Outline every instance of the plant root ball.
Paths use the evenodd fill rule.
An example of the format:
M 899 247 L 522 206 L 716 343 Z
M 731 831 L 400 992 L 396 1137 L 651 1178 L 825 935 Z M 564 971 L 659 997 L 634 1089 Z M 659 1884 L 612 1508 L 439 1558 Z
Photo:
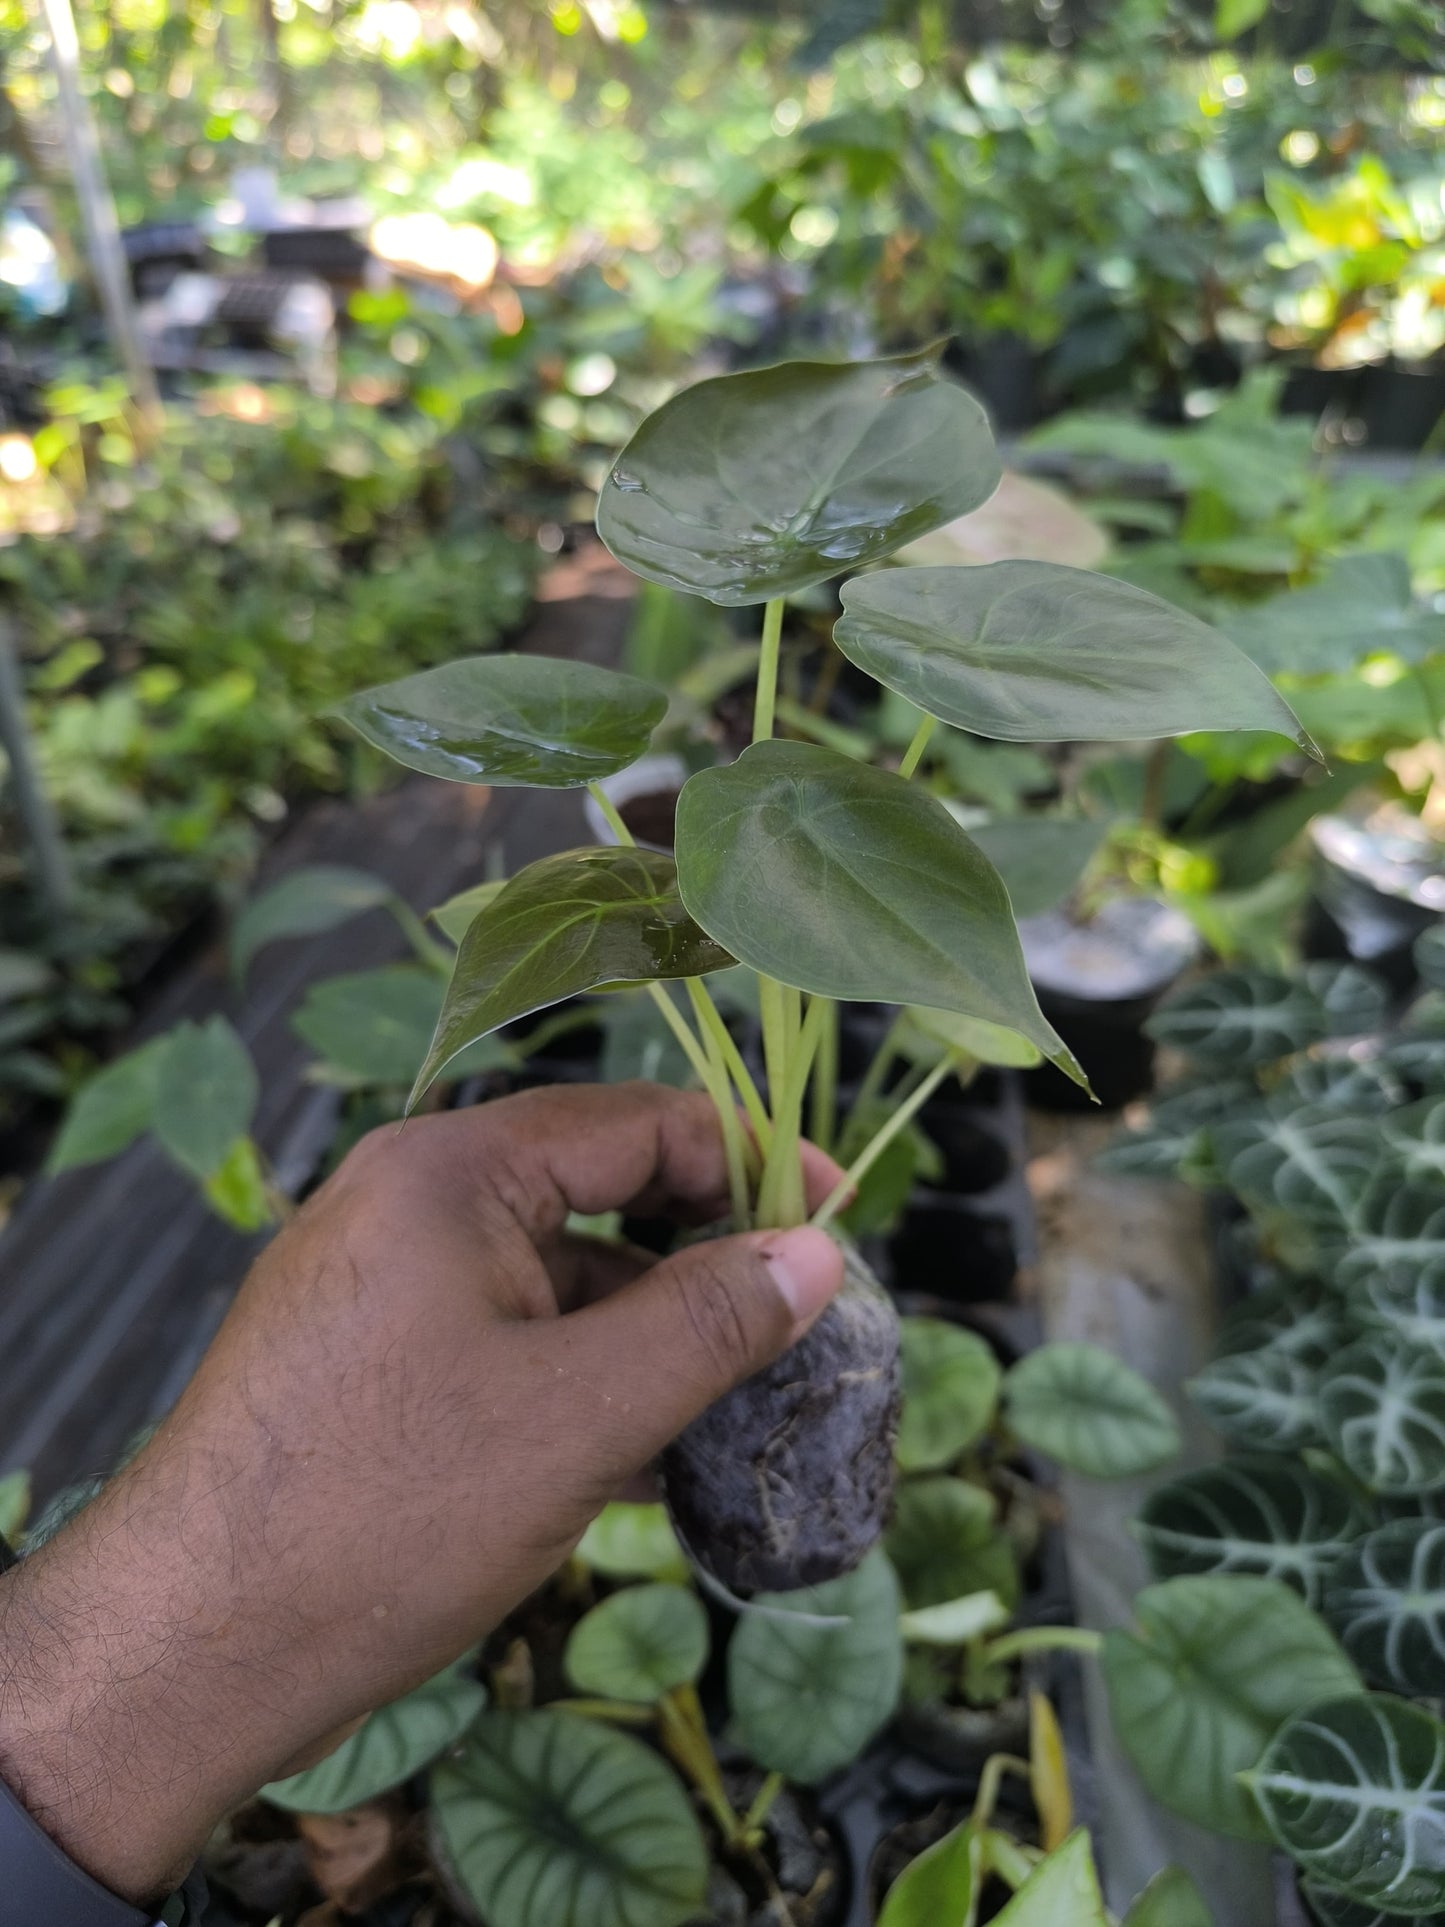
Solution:
M 893 1485 L 893 1447 L 901 1399 L 898 1359 L 898 1318 L 891 1302 L 854 1249 L 848 1249 L 844 1288 L 802 1340 L 782 1357 L 709 1408 L 664 1454 L 660 1466 L 665 1501 L 687 1550 L 731 1592 L 788 1591 L 840 1577 L 856 1567 L 879 1538 L 889 1516 Z

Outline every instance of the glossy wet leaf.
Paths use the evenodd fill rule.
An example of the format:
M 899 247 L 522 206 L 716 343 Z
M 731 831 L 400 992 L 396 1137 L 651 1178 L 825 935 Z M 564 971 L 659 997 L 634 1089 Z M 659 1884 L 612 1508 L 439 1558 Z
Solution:
M 893 1713 L 901 1685 L 903 1655 L 898 1582 L 885 1555 L 875 1550 L 847 1577 L 787 1594 L 759 1595 L 761 1602 L 797 1615 L 835 1616 L 844 1623 L 823 1627 L 803 1619 L 757 1614 L 745 1617 L 735 1629 L 728 1649 L 728 1689 L 734 1735 L 757 1765 L 811 1785 L 852 1761 Z
M 483 1685 L 459 1662 L 400 1699 L 372 1713 L 342 1745 L 314 1767 L 263 1788 L 261 1797 L 274 1805 L 302 1813 L 340 1813 L 362 1804 L 404 1783 L 459 1741 L 484 1709 L 488 1695 Z
M 1002 470 L 983 410 L 971 396 L 941 376 L 936 349 L 917 354 L 853 363 L 796 362 L 702 381 L 678 394 L 647 418 L 617 459 L 598 498 L 597 529 L 607 548 L 637 574 L 730 606 L 782 596 L 886 556 L 903 544 L 981 505 L 996 489 Z
M 1329 1020 L 1319 999 L 1301 983 L 1257 969 L 1219 971 L 1169 997 L 1148 1019 L 1144 1029 L 1156 1041 L 1181 1051 L 1198 1063 L 1237 1073 L 1241 1067 L 1267 1064 L 1322 1040 L 1329 1032 Z
M 1227 620 L 1230 635 L 1264 670 L 1299 675 L 1338 674 L 1347 671 L 1368 656 L 1382 651 L 1414 664 L 1445 651 L 1445 615 L 1414 599 L 1409 562 L 1401 555 L 1380 551 L 1337 558 L 1324 580 L 1250 606 Z
M 687 1563 L 663 1505 L 613 1500 L 591 1523 L 573 1555 L 594 1570 L 613 1577 L 671 1580 L 684 1578 L 688 1571 Z
M 204 1181 L 221 1167 L 237 1139 L 248 1132 L 259 1095 L 259 1079 L 249 1052 L 232 1026 L 221 1016 L 211 1016 L 203 1025 L 185 1021 L 170 1034 L 159 1069 L 151 1128 L 171 1157 L 195 1177 Z
M 1418 1351 L 1390 1333 L 1379 1333 L 1351 1345 L 1333 1360 L 1320 1390 L 1320 1418 L 1329 1443 L 1342 1462 L 1372 1491 L 1397 1494 L 1425 1492 L 1445 1486 L 1445 1361 L 1430 1351 Z
M 1348 1544 L 1361 1536 L 1371 1523 L 1364 1507 L 1341 1482 L 1326 1478 L 1295 1459 L 1248 1455 L 1186 1474 L 1151 1493 L 1134 1525 L 1153 1573 L 1159 1579 L 1192 1574 L 1235 1573 L 1280 1579 L 1296 1587 L 1313 1605 L 1318 1603 L 1325 1576 Z
M 1296 1716 L 1278 1733 L 1248 1783 L 1278 1844 L 1311 1875 L 1364 1903 L 1417 1915 L 1445 1907 L 1445 1725 L 1424 1709 L 1385 1695 L 1359 1695 L 1328 1701 Z
M 1123 1927 L 1214 1927 L 1213 1915 L 1194 1883 L 1181 1867 L 1170 1867 L 1155 1876 L 1136 1900 L 1124 1918 Z
M 1318 1406 L 1319 1367 L 1285 1350 L 1267 1346 L 1257 1351 L 1236 1353 L 1209 1362 L 1185 1384 L 1191 1401 L 1216 1430 L 1232 1442 L 1255 1451 L 1291 1453 L 1323 1442 Z
M 1105 1479 L 1138 1476 L 1167 1462 L 1180 1450 L 1181 1438 L 1176 1420 L 1165 1401 L 1143 1377 L 1108 1350 L 1082 1343 L 1060 1342 L 1043 1345 L 1012 1366 L 1004 1382 L 1004 1412 L 1010 1428 L 1026 1444 L 1086 1476 Z
M 489 1927 L 681 1927 L 700 1911 L 707 1880 L 708 1852 L 692 1808 L 675 1774 L 650 1748 L 625 1733 L 562 1712 L 486 1713 L 473 1730 L 461 1757 L 436 1769 L 432 1778 L 433 1807 L 442 1840 L 459 1879 Z
M 564 1666 L 571 1684 L 582 1694 L 650 1705 L 677 1687 L 694 1684 L 706 1663 L 710 1643 L 707 1613 L 694 1593 L 674 1583 L 626 1587 L 595 1606 L 574 1626 L 564 1652 Z
M 1349 1226 L 1386 1154 L 1378 1118 L 1346 1115 L 1328 1103 L 1306 1107 L 1272 1106 L 1212 1127 L 1210 1146 L 1231 1187 L 1245 1199 L 1310 1225 Z
M 1035 1868 L 1023 1885 L 995 1918 L 995 1927 L 1060 1927 L 1065 1921 L 1072 1927 L 1109 1927 L 1087 1832 L 1081 1828 Z
M 803 989 L 844 999 L 912 1004 L 954 1011 L 1020 1032 L 1072 1076 L 1082 1075 L 1037 1006 L 1004 886 L 990 864 L 940 804 L 894 773 L 870 769 L 814 745 L 772 741 L 752 745 L 733 765 L 694 774 L 682 790 L 677 819 L 678 878 L 684 902 L 702 927 L 752 968 Z
M 504 1024 L 603 984 L 667 980 L 725 968 L 733 960 L 689 916 L 678 893 L 674 860 L 660 852 L 597 847 L 544 858 L 522 869 L 476 919 L 462 941 L 432 1042 L 412 1090 L 410 1107 L 457 1053 Z
M 1005 561 L 982 567 L 891 569 L 851 579 L 842 589 L 843 612 L 833 632 L 836 645 L 856 665 L 930 714 L 977 735 L 1021 742 L 1150 740 L 1198 730 L 1261 730 L 1284 734 L 1314 752 L 1310 740 L 1266 676 L 1223 633 L 1133 584 L 1044 561 Z
M 982 1839 L 974 1827 L 965 1823 L 950 1831 L 908 1863 L 887 1891 L 876 1927 L 973 1927 L 983 1882 Z
M 355 867 L 336 865 L 307 865 L 288 872 L 274 885 L 252 898 L 237 917 L 230 935 L 230 962 L 235 976 L 241 980 L 257 951 L 273 941 L 323 934 L 364 911 L 393 902 L 395 893 L 383 878 Z
M 1256 1764 L 1286 1718 L 1319 1699 L 1359 1689 L 1356 1673 L 1327 1628 L 1295 1593 L 1273 1579 L 1215 1575 L 1177 1578 L 1145 1589 L 1136 1599 L 1137 1631 L 1115 1628 L 1105 1634 L 1102 1663 L 1114 1730 L 1145 1783 L 1163 1804 L 1199 1825 L 1240 1838 L 1265 1839 L 1269 1833 L 1236 1776 Z
M 902 1481 L 896 1492 L 893 1518 L 883 1544 L 895 1569 L 908 1607 L 913 1610 L 929 1609 L 980 1591 L 994 1592 L 1011 1607 L 1017 1603 L 1021 1588 L 1017 1562 L 1011 1543 L 997 1524 L 997 1505 L 985 1488 L 943 1474 Z
M 1335 1564 L 1326 1579 L 1321 1610 L 1353 1661 L 1372 1684 L 1410 1697 L 1445 1699 L 1445 1524 L 1400 1518 L 1380 1526 L 1350 1547 Z
M 638 679 L 582 662 L 523 655 L 496 655 L 461 659 L 346 697 L 333 712 L 394 760 L 431 776 L 496 787 L 578 788 L 625 768 L 642 755 L 668 704 L 664 693 Z
M 990 1427 L 1003 1377 L 993 1349 L 977 1335 L 944 1320 L 906 1316 L 901 1322 L 900 1341 L 903 1405 L 895 1449 L 899 1465 L 906 1471 L 937 1469 L 953 1462 Z
M 45 1166 L 53 1174 L 115 1156 L 151 1127 L 158 1096 L 160 1076 L 171 1038 L 163 1036 L 126 1054 L 94 1074 L 73 1096 Z
M 1015 917 L 1030 917 L 1054 908 L 1072 893 L 1109 830 L 1105 820 L 1024 817 L 977 824 L 967 833 L 1004 880 Z

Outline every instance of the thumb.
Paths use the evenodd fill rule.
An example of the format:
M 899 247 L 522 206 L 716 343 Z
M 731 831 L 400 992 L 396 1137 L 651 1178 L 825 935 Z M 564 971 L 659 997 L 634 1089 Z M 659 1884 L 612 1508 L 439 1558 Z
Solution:
M 840 1246 L 823 1230 L 804 1227 L 783 1231 L 758 1232 L 694 1244 L 654 1266 L 632 1284 L 603 1301 L 558 1321 L 552 1331 L 567 1344 L 570 1368 L 606 1388 L 620 1434 L 614 1445 L 635 1467 L 646 1463 L 712 1403 L 769 1363 L 804 1334 L 843 1284 L 844 1258 Z

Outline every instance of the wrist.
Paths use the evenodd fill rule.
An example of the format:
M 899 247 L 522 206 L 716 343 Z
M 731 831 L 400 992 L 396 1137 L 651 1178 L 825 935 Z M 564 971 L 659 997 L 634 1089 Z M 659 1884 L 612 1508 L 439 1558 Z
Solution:
M 253 1577 L 252 1598 L 266 1589 L 219 1510 L 213 1475 L 186 1499 L 185 1485 L 141 1468 L 126 1472 L 53 1541 L 0 1580 L 0 1775 L 32 1817 L 84 1871 L 121 1898 L 147 1908 L 179 1885 L 217 1822 L 285 1762 L 306 1730 L 305 1643 L 289 1612 L 272 1601 L 268 1623 L 259 1623 L 240 1579 Z

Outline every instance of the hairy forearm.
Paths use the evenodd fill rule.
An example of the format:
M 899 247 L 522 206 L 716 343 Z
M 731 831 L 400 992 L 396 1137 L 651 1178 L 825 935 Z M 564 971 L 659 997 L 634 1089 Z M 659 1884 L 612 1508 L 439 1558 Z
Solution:
M 260 1614 L 243 1581 L 251 1549 L 236 1541 L 236 1511 L 221 1504 L 214 1467 L 197 1468 L 182 1456 L 128 1471 L 47 1547 L 0 1580 L 0 1775 L 66 1852 L 111 1891 L 143 1905 L 178 1884 L 219 1817 L 277 1769 L 297 1742 L 297 1705 L 307 1703 L 308 1642 L 293 1610 L 273 1599 Z

